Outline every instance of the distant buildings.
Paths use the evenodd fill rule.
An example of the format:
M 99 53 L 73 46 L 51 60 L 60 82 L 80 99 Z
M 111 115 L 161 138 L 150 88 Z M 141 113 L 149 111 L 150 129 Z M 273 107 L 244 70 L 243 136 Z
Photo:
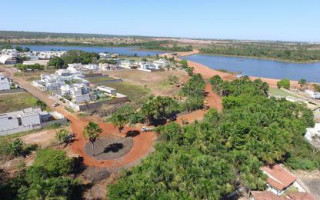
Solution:
M 58 123 L 62 124 L 67 122 L 67 121 L 60 113 L 54 112 L 49 113 L 45 111 L 43 111 L 39 108 L 29 108 L 19 111 L 12 112 L 0 114 L 0 135 L 5 135 L 10 134 L 27 131 L 35 129 L 43 128 L 43 127 L 57 123 Z
M 0 73 L 0 91 L 3 90 L 9 90 L 10 88 L 10 83 L 9 79 L 3 76 L 4 75 Z
M 320 99 L 320 93 L 319 92 L 315 92 L 311 90 L 305 90 L 305 91 L 311 98 L 316 99 Z

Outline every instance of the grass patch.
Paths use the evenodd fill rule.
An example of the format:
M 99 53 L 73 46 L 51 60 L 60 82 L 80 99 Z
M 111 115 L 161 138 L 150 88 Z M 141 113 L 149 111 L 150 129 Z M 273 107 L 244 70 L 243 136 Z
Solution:
M 76 112 L 72 109 L 66 106 L 64 107 L 68 112 L 73 113 L 74 113 Z
M 3 113 L 15 111 L 30 107 L 36 107 L 37 105 L 37 99 L 30 94 L 26 92 L 21 92 L 17 93 L 5 94 L 0 94 L 0 113 Z
M 85 78 L 89 81 L 89 82 L 94 84 L 95 83 L 104 82 L 105 81 L 114 80 L 114 78 L 105 76 L 106 77 L 102 76 L 100 77 Z
M 149 88 L 138 86 L 140 85 L 136 85 L 126 82 L 119 82 L 115 83 L 107 83 L 103 85 L 114 88 L 120 93 L 128 96 L 129 100 L 134 104 L 137 105 L 141 105 L 145 102 L 146 98 L 150 95 L 151 92 Z
M 269 91 L 270 95 L 273 96 L 280 96 L 285 97 L 289 96 L 297 98 L 301 98 L 298 96 L 292 95 L 292 94 L 280 89 L 276 88 L 270 88 Z

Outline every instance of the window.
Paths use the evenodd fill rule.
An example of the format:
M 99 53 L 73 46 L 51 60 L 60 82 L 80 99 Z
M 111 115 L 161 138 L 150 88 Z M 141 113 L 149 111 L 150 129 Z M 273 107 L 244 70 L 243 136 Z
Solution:
M 18 119 L 18 125 L 21 126 L 22 126 L 22 121 L 21 117 L 16 118 Z

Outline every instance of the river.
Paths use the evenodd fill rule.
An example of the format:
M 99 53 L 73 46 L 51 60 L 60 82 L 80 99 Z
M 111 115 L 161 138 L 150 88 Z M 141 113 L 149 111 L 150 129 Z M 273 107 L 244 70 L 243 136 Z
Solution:
M 106 52 L 111 53 L 115 53 L 123 55 L 131 56 L 135 54 L 138 56 L 154 56 L 158 54 L 162 54 L 165 52 L 157 51 L 152 51 L 140 50 L 134 47 L 110 47 L 90 46 L 65 46 L 45 45 L 17 45 L 23 47 L 29 47 L 31 51 L 48 51 L 52 50 L 56 51 L 60 50 L 62 51 L 75 50 L 80 50 L 88 52 L 94 52 L 99 53 Z
M 230 72 L 234 72 L 241 73 L 244 75 L 267 78 L 282 79 L 287 78 L 291 80 L 300 80 L 302 77 L 308 81 L 313 82 L 320 83 L 320 63 L 292 63 L 270 60 L 249 58 L 235 57 L 222 56 L 208 55 L 197 54 L 180 58 L 185 59 L 205 65 L 213 69 L 219 70 L 220 69 L 226 70 Z

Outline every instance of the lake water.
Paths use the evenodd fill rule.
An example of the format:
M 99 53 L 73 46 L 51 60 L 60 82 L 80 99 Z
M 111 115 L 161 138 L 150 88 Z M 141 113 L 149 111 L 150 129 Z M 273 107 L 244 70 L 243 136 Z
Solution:
M 280 79 L 287 78 L 291 80 L 299 80 L 304 77 L 307 81 L 320 83 L 320 63 L 310 63 L 306 64 L 302 63 L 291 63 L 269 60 L 248 58 L 230 57 L 223 56 L 205 55 L 198 54 L 184 57 L 180 58 L 200 63 L 209 67 L 213 69 L 222 69 L 227 70 L 231 72 L 240 72 L 244 75 L 260 77 Z
M 135 54 L 137 54 L 137 56 L 154 56 L 157 54 L 161 54 L 165 52 L 157 51 L 148 51 L 140 50 L 136 48 L 132 47 L 110 47 L 90 46 L 64 46 L 44 45 L 20 45 L 18 46 L 25 47 L 29 47 L 31 51 L 48 51 L 52 50 L 56 51 L 60 50 L 62 51 L 75 50 L 80 50 L 88 52 L 104 53 L 103 52 L 115 53 L 123 55 L 131 56 Z

